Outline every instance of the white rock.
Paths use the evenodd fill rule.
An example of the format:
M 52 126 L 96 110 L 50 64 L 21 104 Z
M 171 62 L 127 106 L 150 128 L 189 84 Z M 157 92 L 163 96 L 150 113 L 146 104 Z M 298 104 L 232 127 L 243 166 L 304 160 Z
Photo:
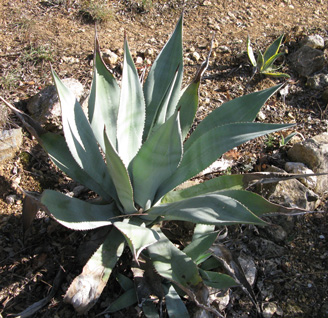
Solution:
M 316 34 L 317 35 L 311 35 L 305 38 L 302 42 L 303 45 L 306 45 L 311 47 L 315 49 L 324 49 L 325 45 L 324 40 L 321 36 Z
M 135 62 L 135 64 L 140 64 L 138 65 L 143 64 L 143 60 L 142 57 L 138 56 L 137 55 Z
M 102 56 L 104 61 L 106 62 L 104 63 L 110 64 L 112 66 L 116 65 L 116 62 L 117 64 L 119 58 L 117 54 L 108 49 L 106 50 L 105 50 Z
M 263 304 L 263 317 L 266 318 L 270 318 L 276 313 L 277 309 L 277 305 L 275 303 L 269 302 L 270 303 Z
M 80 62 L 81 61 L 77 58 L 73 57 L 62 57 L 62 60 L 66 63 L 71 64 L 75 64 Z
M 230 48 L 224 45 L 222 45 L 218 47 L 218 50 L 222 53 L 230 53 Z
M 17 198 L 17 196 L 15 195 L 8 195 L 6 198 L 7 205 L 8 204 L 14 204 L 16 202 Z
M 200 54 L 199 53 L 195 51 L 195 53 L 194 51 L 191 55 L 191 57 L 194 61 L 198 62 L 200 58 Z
M 0 164 L 4 162 L 13 158 L 20 147 L 22 143 L 23 139 L 22 128 L 7 130 L 0 131 Z
M 291 161 L 300 162 L 304 163 L 309 168 L 316 173 L 327 172 L 328 170 L 328 133 L 322 133 L 322 134 L 315 136 L 295 145 L 288 151 L 287 155 Z M 326 192 L 328 187 L 328 176 L 318 176 L 315 190 L 317 194 L 322 194 Z
M 285 170 L 288 172 L 296 174 L 312 174 L 314 173 L 311 169 L 307 168 L 305 164 L 298 162 L 287 162 L 285 165 Z M 317 182 L 317 177 L 315 176 L 309 176 L 311 177 L 303 178 L 298 179 L 305 185 L 311 189 L 315 189 Z

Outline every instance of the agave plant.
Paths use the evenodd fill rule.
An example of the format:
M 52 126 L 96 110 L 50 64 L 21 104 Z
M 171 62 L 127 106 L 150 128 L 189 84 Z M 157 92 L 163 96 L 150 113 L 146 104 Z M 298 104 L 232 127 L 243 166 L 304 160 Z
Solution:
M 175 190 L 177 186 L 198 174 L 228 150 L 254 138 L 286 128 L 292 125 L 259 123 L 253 121 L 265 101 L 281 87 L 280 85 L 226 102 L 207 116 L 187 138 L 198 107 L 198 92 L 200 81 L 208 60 L 200 68 L 192 82 L 181 90 L 183 69 L 182 40 L 182 16 L 172 35 L 154 62 L 143 86 L 140 81 L 126 39 L 124 45 L 124 65 L 121 88 L 102 60 L 97 39 L 94 56 L 94 75 L 86 115 L 72 93 L 63 84 L 54 71 L 53 76 L 61 104 L 64 136 L 45 131 L 30 121 L 27 125 L 47 152 L 55 164 L 70 177 L 98 194 L 99 201 L 83 201 L 53 190 L 45 190 L 39 198 L 43 206 L 55 220 L 71 230 L 89 230 L 105 227 L 109 228 L 107 236 L 68 289 L 65 300 L 73 305 L 79 313 L 86 313 L 99 298 L 122 254 L 130 252 L 134 261 L 132 265 L 135 283 L 138 277 L 138 269 L 142 273 L 141 277 L 153 277 L 149 292 L 142 295 L 133 281 L 122 274 L 115 275 L 125 292 L 104 311 L 112 312 L 137 303 L 142 307 L 146 316 L 153 316 L 158 309 L 149 295 L 155 295 L 160 301 L 164 298 L 168 317 L 189 317 L 184 300 L 186 296 L 204 310 L 218 312 L 207 305 L 206 287 L 223 288 L 240 285 L 254 298 L 242 275 L 230 270 L 231 276 L 218 272 L 218 262 L 225 262 L 222 248 L 214 244 L 222 226 L 237 224 L 267 225 L 260 217 L 264 214 L 285 209 L 265 200 L 258 195 L 245 190 L 245 175 L 222 176 L 185 189 Z M 161 226 L 165 221 L 186 221 L 195 224 L 190 244 L 177 246 L 165 234 Z
M 277 77 L 282 77 L 289 78 L 290 76 L 284 73 L 278 72 L 279 67 L 274 67 L 274 62 L 281 56 L 285 53 L 281 52 L 279 54 L 279 49 L 281 45 L 284 35 L 279 36 L 266 50 L 263 55 L 261 51 L 258 52 L 258 57 L 256 61 L 251 44 L 249 36 L 247 38 L 247 51 L 248 57 L 250 61 L 254 68 L 253 71 L 253 76 L 258 72 L 265 75 Z

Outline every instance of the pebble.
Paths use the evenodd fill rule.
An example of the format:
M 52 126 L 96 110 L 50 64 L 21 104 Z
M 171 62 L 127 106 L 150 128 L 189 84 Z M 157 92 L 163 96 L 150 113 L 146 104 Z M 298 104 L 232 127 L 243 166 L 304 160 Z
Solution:
M 136 58 L 135 64 L 143 64 L 143 60 L 142 57 L 138 56 Z
M 230 51 L 230 48 L 224 45 L 220 46 L 219 45 L 218 50 L 222 53 L 230 53 L 231 49 Z
M 6 198 L 7 205 L 8 204 L 15 204 L 15 203 L 17 200 L 17 196 L 13 194 L 12 195 L 8 195 Z
M 75 64 L 80 62 L 81 61 L 77 58 L 73 57 L 62 57 L 62 60 L 67 63 L 70 64 Z

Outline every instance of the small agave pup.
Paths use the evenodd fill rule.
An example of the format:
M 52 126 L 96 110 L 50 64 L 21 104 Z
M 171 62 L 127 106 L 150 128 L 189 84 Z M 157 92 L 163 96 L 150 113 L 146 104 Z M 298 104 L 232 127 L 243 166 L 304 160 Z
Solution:
M 286 209 L 270 203 L 259 196 L 245 190 L 245 175 L 222 176 L 183 190 L 173 190 L 180 184 L 201 172 L 225 152 L 251 139 L 286 128 L 292 125 L 257 123 L 253 122 L 262 105 L 281 85 L 232 100 L 220 106 L 205 118 L 187 140 L 185 140 L 193 122 L 198 105 L 198 89 L 205 66 L 201 67 L 194 80 L 181 91 L 183 69 L 182 40 L 182 16 L 174 32 L 154 63 L 143 86 L 140 82 L 126 39 L 124 45 L 124 65 L 121 88 L 103 62 L 97 41 L 94 58 L 94 74 L 88 106 L 87 117 L 72 93 L 65 87 L 53 71 L 53 76 L 62 107 L 62 117 L 64 136 L 46 132 L 30 121 L 27 125 L 58 167 L 73 179 L 97 193 L 102 200 L 95 202 L 86 202 L 52 190 L 44 190 L 40 199 L 43 206 L 59 223 L 73 230 L 90 230 L 102 227 L 108 227 L 107 236 L 85 266 L 82 273 L 73 281 L 64 299 L 73 305 L 79 313 L 86 313 L 96 302 L 124 251 L 132 254 L 134 262 L 131 266 L 135 277 L 135 282 L 120 274 L 115 274 L 124 291 L 104 312 L 113 312 L 137 303 L 142 307 L 146 316 L 159 315 L 153 296 L 165 301 L 168 317 L 189 317 L 184 300 L 186 296 L 202 309 L 219 313 L 208 305 L 206 297 L 206 286 L 220 288 L 241 285 L 255 303 L 255 298 L 241 271 L 230 271 L 231 276 L 217 272 L 219 262 L 227 263 L 222 256 L 224 249 L 215 243 L 220 227 L 239 223 L 265 225 L 260 216 L 270 212 L 285 211 Z M 195 224 L 190 245 L 177 247 L 161 230 L 161 221 L 189 221 Z M 143 277 L 151 276 L 154 284 L 146 294 L 137 293 L 136 282 L 141 271 Z

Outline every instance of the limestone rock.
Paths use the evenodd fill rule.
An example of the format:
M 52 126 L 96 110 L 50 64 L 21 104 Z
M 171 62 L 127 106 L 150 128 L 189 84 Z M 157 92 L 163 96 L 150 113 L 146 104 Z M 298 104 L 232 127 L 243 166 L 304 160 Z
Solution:
M 305 186 L 299 181 L 294 179 L 290 179 L 292 180 L 281 181 L 277 183 L 266 184 L 261 187 L 261 194 L 266 197 L 269 201 L 288 207 L 296 207 L 308 210 L 312 210 L 316 208 L 319 202 L 318 201 L 319 198 L 317 194 L 312 191 Z M 284 170 L 272 166 L 267 169 L 267 171 L 272 172 L 284 172 Z
M 0 164 L 1 164 L 8 160 L 12 159 L 15 155 L 15 154 L 19 149 L 21 145 L 23 140 L 22 130 L 23 129 L 20 128 L 16 129 L 6 130 L 0 131 Z
M 328 133 L 324 133 L 308 139 L 300 143 L 296 144 L 289 150 L 287 154 L 290 160 L 304 163 L 308 167 L 316 173 L 328 172 Z M 327 191 L 328 183 L 328 176 L 317 176 L 317 183 L 314 191 L 319 194 L 322 194 Z
M 32 118 L 39 122 L 42 126 L 48 130 L 55 130 L 61 127 L 61 109 L 60 104 L 55 86 L 52 85 L 47 87 L 41 91 L 36 95 L 29 99 L 27 103 L 27 108 Z M 62 80 L 62 81 L 74 94 L 79 101 L 82 96 L 84 90 L 82 84 L 78 80 L 71 78 L 67 78 Z
M 304 163 L 296 162 L 287 162 L 285 165 L 285 170 L 288 172 L 295 174 L 312 174 L 314 173 L 311 169 L 307 168 L 305 164 Z M 315 189 L 317 182 L 317 177 L 315 176 L 311 176 L 313 177 L 301 178 L 299 179 L 304 185 L 313 190 L 314 189 Z
M 313 48 L 316 49 L 324 49 L 325 45 L 325 41 L 324 40 L 320 35 L 309 35 L 311 36 L 307 36 L 302 42 L 302 44 Z
M 294 69 L 302 76 L 308 76 L 314 73 L 323 69 L 325 62 L 324 53 L 321 51 L 313 48 L 306 45 L 301 47 L 300 49 L 290 55 L 289 59 Z
M 113 66 L 117 64 L 119 58 L 118 55 L 111 51 L 112 50 L 106 49 L 108 50 L 105 50 L 102 56 L 103 59 L 105 63 L 110 65 Z

